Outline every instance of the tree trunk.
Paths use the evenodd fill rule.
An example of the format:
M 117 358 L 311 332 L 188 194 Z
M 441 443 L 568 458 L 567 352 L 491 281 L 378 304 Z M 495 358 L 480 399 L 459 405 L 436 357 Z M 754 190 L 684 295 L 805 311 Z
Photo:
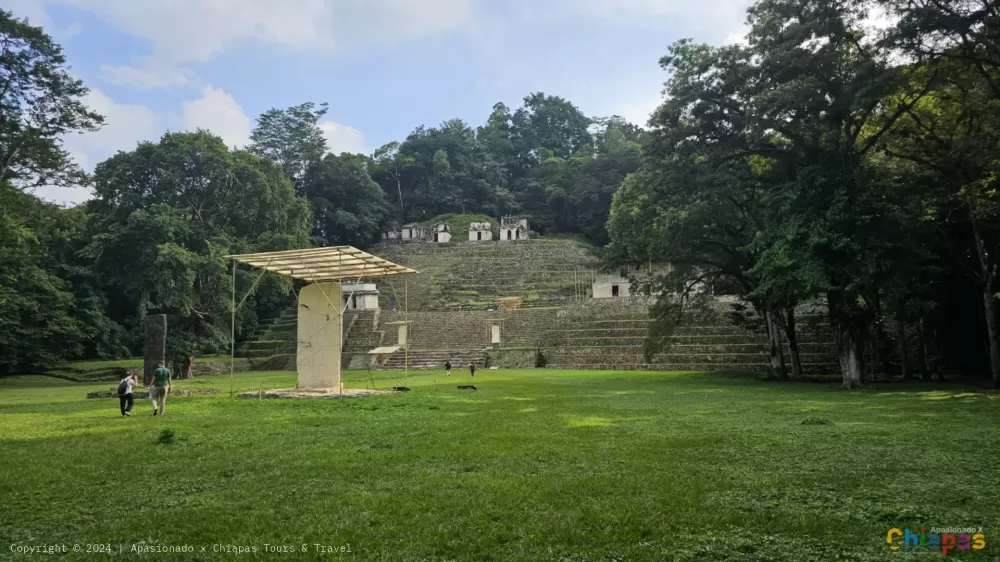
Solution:
M 406 218 L 403 204 L 403 200 L 401 188 L 401 182 L 399 178 L 399 173 L 397 169 L 395 176 L 397 184 L 397 189 L 399 197 L 401 213 L 400 220 L 405 222 Z
M 1000 339 L 998 339 L 996 320 L 997 309 L 996 304 L 996 297 L 987 289 L 983 294 L 983 299 L 986 317 L 987 331 L 989 339 L 989 344 L 992 378 L 994 388 L 1000 388 Z
M 980 268 L 980 275 L 982 283 L 982 291 L 981 295 L 986 323 L 990 357 L 992 382 L 995 388 L 1000 388 L 1000 340 L 997 331 L 996 319 L 997 311 L 996 299 L 993 293 L 993 285 L 996 273 L 990 263 L 988 254 L 978 229 L 973 221 L 973 231 Z
M 151 315 L 145 317 L 145 331 L 143 381 L 145 385 L 149 385 L 152 381 L 153 371 L 157 368 L 159 363 L 165 361 L 167 329 L 167 317 L 163 314 Z
M 872 326 L 869 332 L 868 344 L 870 348 L 870 352 L 871 362 L 868 366 L 870 374 L 870 379 L 874 381 L 878 380 L 879 371 L 878 367 L 881 363 L 881 356 L 879 348 L 879 329 L 877 324 Z
M 802 376 L 802 370 L 797 339 L 795 323 L 794 307 L 790 307 L 786 313 L 784 325 L 784 330 L 789 348 L 792 365 L 792 372 L 793 376 Z
M 838 353 L 839 361 L 842 373 L 843 386 L 849 389 L 861 387 L 863 380 L 860 346 L 858 339 L 849 325 L 836 326 Z
M 193 355 L 189 355 L 184 358 L 183 364 L 183 373 L 181 378 L 186 379 L 193 379 L 193 367 L 196 357 Z
M 930 380 L 930 366 L 928 356 L 926 337 L 925 322 L 922 316 L 919 323 L 918 333 L 920 348 L 921 360 L 920 364 L 921 370 L 921 380 Z
M 908 361 L 908 356 L 906 344 L 905 328 L 905 324 L 902 318 L 902 313 L 897 310 L 897 336 L 900 354 L 901 373 L 903 380 L 908 380 L 909 374 L 907 365 Z
M 830 291 L 827 295 L 827 301 L 830 323 L 835 335 L 838 354 L 838 360 L 842 375 L 843 386 L 848 389 L 861 387 L 863 381 L 863 368 L 861 351 L 860 346 L 863 339 L 858 337 L 848 304 L 845 304 L 845 300 L 849 302 L 849 298 L 838 291 Z
M 787 375 L 783 355 L 780 344 L 778 328 L 772 311 L 769 305 L 764 308 L 765 322 L 768 335 L 769 352 L 772 370 L 772 374 L 779 380 L 783 380 L 787 379 Z

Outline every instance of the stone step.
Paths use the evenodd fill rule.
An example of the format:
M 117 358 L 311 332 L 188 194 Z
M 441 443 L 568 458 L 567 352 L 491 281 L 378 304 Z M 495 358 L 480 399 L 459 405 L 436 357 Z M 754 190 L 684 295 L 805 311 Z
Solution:
M 644 345 L 647 339 L 647 335 L 634 335 L 590 336 L 558 337 L 550 335 L 544 339 L 545 345 L 554 347 L 563 346 L 600 346 L 604 345 L 615 346 Z M 704 336 L 678 336 L 667 339 L 671 345 L 767 345 L 767 338 L 750 335 L 706 335 Z
M 721 370 L 748 371 L 758 373 L 769 373 L 771 368 L 770 363 L 759 363 L 753 364 L 749 363 L 729 365 L 719 364 L 702 364 L 630 363 L 590 363 L 574 364 L 570 363 L 554 364 L 546 364 L 546 368 L 559 369 L 586 370 L 641 370 L 664 371 L 717 371 Z M 839 372 L 839 366 L 835 364 L 813 363 L 803 363 L 803 374 L 826 374 Z
M 713 354 L 726 353 L 767 352 L 767 342 L 762 340 L 747 342 L 735 343 L 731 341 L 698 341 L 693 338 L 689 340 L 675 340 L 670 343 L 667 350 L 673 353 L 709 353 Z M 627 348 L 632 348 L 640 350 L 644 347 L 645 338 L 597 338 L 566 341 L 562 343 L 546 342 L 545 349 L 584 349 L 596 347 Z M 822 343 L 804 342 L 798 344 L 800 353 L 835 353 L 835 348 L 832 344 Z
M 641 349 L 635 348 L 543 348 L 542 352 L 548 362 L 555 364 L 595 364 L 612 363 L 616 364 L 647 363 Z M 757 352 L 733 353 L 665 353 L 654 356 L 652 363 L 681 364 L 737 364 L 762 362 L 769 363 L 769 356 L 764 348 Z M 799 353 L 803 363 L 837 364 L 837 358 L 835 353 Z
M 454 369 L 467 368 L 469 363 L 474 363 L 480 368 L 485 366 L 486 354 L 481 351 L 446 351 L 411 351 L 407 354 L 396 352 L 379 368 L 386 369 L 403 369 L 405 361 L 413 369 L 443 368 L 445 361 L 450 360 Z
M 644 336 L 648 334 L 648 327 L 646 322 L 621 321 L 610 321 L 598 323 L 580 323 L 550 330 L 546 336 L 554 335 L 567 337 L 580 336 Z M 675 337 L 706 336 L 712 335 L 731 336 L 764 336 L 739 327 L 722 325 L 701 325 L 699 326 L 684 326 L 676 328 L 670 336 Z M 796 334 L 799 339 L 806 338 L 828 338 L 832 341 L 833 334 L 828 328 L 814 329 L 803 328 L 796 330 Z
M 242 348 L 246 350 L 254 352 L 265 351 L 271 351 L 287 347 L 290 345 L 294 346 L 297 342 L 286 340 L 259 340 L 255 341 L 246 342 Z

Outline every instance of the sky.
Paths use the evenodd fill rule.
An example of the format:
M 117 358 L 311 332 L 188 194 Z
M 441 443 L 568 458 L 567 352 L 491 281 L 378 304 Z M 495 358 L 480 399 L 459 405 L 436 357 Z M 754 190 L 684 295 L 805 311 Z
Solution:
M 269 108 L 284 108 L 308 101 L 330 103 L 321 125 L 332 151 L 370 153 L 383 144 L 403 138 L 418 125 L 434 126 L 455 117 L 477 126 L 485 122 L 494 104 L 501 101 L 514 110 L 529 93 L 539 91 L 566 98 L 591 117 L 618 115 L 643 125 L 660 101 L 666 74 L 657 64 L 672 42 L 684 38 L 720 45 L 742 37 L 747 0 L 5 0 L 4 8 L 46 30 L 63 48 L 73 73 L 91 89 L 85 101 L 107 119 L 99 132 L 67 136 L 64 146 L 86 170 L 117 152 L 131 150 L 141 141 L 158 139 L 165 131 L 209 129 L 237 148 L 246 145 L 256 117 Z M 34 193 L 47 200 L 71 205 L 88 199 L 91 193 L 83 188 L 42 187 Z

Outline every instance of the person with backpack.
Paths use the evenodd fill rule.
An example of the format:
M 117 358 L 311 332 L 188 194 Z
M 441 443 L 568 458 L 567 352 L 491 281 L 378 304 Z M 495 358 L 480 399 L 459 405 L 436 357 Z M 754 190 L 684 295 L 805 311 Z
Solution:
M 150 388 L 150 398 L 153 404 L 153 416 L 165 414 L 165 405 L 166 399 L 171 387 L 171 375 L 169 370 L 165 368 L 163 361 L 159 361 L 157 369 L 153 372 L 153 380 L 154 384 Z M 157 407 L 159 405 L 159 413 Z
M 120 410 L 123 417 L 130 416 L 130 412 L 134 405 L 133 388 L 136 382 L 133 374 L 130 370 L 120 383 L 117 390 L 120 400 Z
M 452 363 L 451 365 L 450 359 L 446 361 L 445 365 L 446 371 L 446 375 L 449 376 L 451 375 Z

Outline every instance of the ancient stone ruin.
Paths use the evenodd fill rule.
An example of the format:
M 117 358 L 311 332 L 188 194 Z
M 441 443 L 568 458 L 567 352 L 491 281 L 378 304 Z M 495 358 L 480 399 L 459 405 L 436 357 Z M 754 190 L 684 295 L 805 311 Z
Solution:
M 152 380 L 153 372 L 158 366 L 159 362 L 164 362 L 166 356 L 167 318 L 165 314 L 146 316 L 145 321 L 144 359 L 143 370 L 143 383 L 147 386 Z
M 451 228 L 450 224 L 444 223 L 437 223 L 433 229 L 433 241 L 436 243 L 446 243 L 451 241 Z
M 638 294 L 634 283 L 668 271 L 666 264 L 651 264 L 627 271 L 604 272 L 593 250 L 572 240 L 532 236 L 529 243 L 509 243 L 528 239 L 528 218 L 521 216 L 501 217 L 501 240 L 494 239 L 489 220 L 471 222 L 468 241 L 435 244 L 432 236 L 419 243 L 393 243 L 387 240 L 372 251 L 385 258 L 421 272 L 410 279 L 406 296 L 398 281 L 393 292 L 388 282 L 354 287 L 345 282 L 343 298 L 347 298 L 343 326 L 342 367 L 360 369 L 443 368 L 443 364 L 531 368 L 536 366 L 605 369 L 699 370 L 719 369 L 767 372 L 771 366 L 766 334 L 752 313 L 733 314 L 742 303 L 708 286 L 698 287 L 699 303 L 686 311 L 684 321 L 669 338 L 670 348 L 650 358 L 644 355 L 644 343 L 648 334 L 650 301 Z M 828 372 L 837 369 L 834 341 L 822 310 L 803 306 L 797 313 L 799 347 L 804 372 Z M 262 342 L 249 342 L 246 349 L 286 356 L 285 368 L 295 368 L 295 311 L 293 307 L 262 328 Z M 790 365 L 790 352 L 785 341 L 781 350 Z M 430 233 L 447 232 L 438 224 Z M 403 313 L 404 295 L 408 306 L 408 316 Z M 379 307 L 380 292 L 387 296 Z M 349 296 L 354 289 L 358 303 Z
M 472 221 L 469 226 L 469 241 L 474 242 L 479 242 L 492 241 L 493 237 L 492 228 L 489 221 Z
M 501 218 L 500 233 L 500 240 L 505 241 L 528 240 L 528 217 L 522 215 L 512 216 L 505 216 Z

